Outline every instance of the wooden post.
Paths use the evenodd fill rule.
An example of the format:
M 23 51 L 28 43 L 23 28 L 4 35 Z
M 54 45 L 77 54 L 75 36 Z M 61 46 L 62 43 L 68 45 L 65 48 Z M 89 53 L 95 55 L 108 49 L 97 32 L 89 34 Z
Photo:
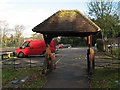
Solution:
M 1 60 L 5 59 L 4 58 L 3 54 L 2 56 L 1 54 Z
M 14 70 L 15 68 L 15 59 L 14 61 Z
M 46 54 L 44 62 L 43 71 L 44 74 L 48 73 L 46 72 L 48 71 L 52 71 L 54 69 L 55 65 L 54 62 L 55 64 L 55 53 L 51 53 L 50 47 L 50 43 L 53 37 L 50 35 L 44 35 L 44 39 L 46 44 L 47 49 L 46 47 Z
M 88 44 L 90 45 L 89 48 L 93 47 L 92 46 L 92 35 L 88 36 Z
M 52 70 L 50 69 L 52 69 L 52 65 L 50 64 L 52 64 L 52 60 L 51 55 L 50 45 L 48 43 L 47 47 L 48 46 L 46 49 L 46 58 L 48 62 L 48 69 Z
M 92 47 L 92 35 L 91 35 L 89 36 L 88 37 L 88 42 L 89 48 L 87 52 L 87 56 L 88 68 L 88 72 L 91 73 L 93 71 L 94 67 L 94 50 L 90 47 Z

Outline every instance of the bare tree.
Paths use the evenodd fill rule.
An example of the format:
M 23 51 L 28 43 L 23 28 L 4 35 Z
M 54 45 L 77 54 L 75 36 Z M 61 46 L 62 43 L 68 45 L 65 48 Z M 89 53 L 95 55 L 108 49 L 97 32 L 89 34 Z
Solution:
M 7 37 L 9 29 L 8 24 L 6 21 L 0 21 L 0 30 L 1 34 L 0 32 L 1 40 L 1 42 L 3 46 L 6 46 L 7 44 L 7 38 L 9 37 Z
M 15 25 L 14 29 L 15 31 L 15 36 L 14 37 L 15 41 L 15 45 L 16 47 L 20 46 L 23 42 L 24 40 L 22 35 L 24 30 L 24 26 L 22 25 Z

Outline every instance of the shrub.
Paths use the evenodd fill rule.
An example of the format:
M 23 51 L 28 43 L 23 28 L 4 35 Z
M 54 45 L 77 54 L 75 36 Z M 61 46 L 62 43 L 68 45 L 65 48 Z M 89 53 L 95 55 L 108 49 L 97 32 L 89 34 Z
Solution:
M 104 42 L 102 39 L 97 39 L 96 43 L 97 41 L 97 47 L 98 51 L 105 51 L 105 47 Z

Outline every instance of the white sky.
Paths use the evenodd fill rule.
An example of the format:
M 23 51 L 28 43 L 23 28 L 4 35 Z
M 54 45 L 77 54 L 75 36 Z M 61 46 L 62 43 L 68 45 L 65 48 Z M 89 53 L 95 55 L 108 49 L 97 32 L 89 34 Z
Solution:
M 5 20 L 9 23 L 9 27 L 12 28 L 17 24 L 23 24 L 25 26 L 24 35 L 26 37 L 30 37 L 30 36 L 33 32 L 32 33 L 32 28 L 40 23 L 46 19 L 59 10 L 64 9 L 77 9 L 81 11 L 81 12 L 85 14 L 88 10 L 86 2 L 91 1 L 89 0 L 0 0 L 0 20 Z M 112 0 L 115 1 L 120 1 L 118 0 Z

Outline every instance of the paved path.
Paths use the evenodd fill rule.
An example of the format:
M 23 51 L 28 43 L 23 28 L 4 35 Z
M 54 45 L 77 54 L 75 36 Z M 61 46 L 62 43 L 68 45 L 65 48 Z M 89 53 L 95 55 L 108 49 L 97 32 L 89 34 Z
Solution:
M 87 76 L 88 76 L 87 73 L 87 61 L 86 54 L 87 48 L 70 48 L 62 50 L 62 53 L 58 55 L 61 57 L 58 61 L 60 62 L 58 62 L 56 67 L 57 69 L 47 75 L 48 79 L 48 82 L 42 87 L 45 88 L 89 88 L 89 84 Z

